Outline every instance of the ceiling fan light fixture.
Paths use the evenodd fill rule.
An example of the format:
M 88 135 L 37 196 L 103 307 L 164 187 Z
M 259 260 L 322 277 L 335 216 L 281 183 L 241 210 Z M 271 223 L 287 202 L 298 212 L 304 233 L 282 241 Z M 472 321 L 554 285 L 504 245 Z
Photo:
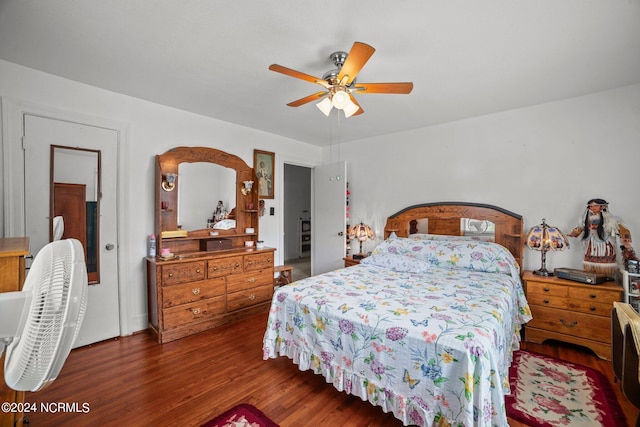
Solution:
M 328 96 L 315 105 L 327 116 L 329 116 L 332 108 L 332 103 Z
M 349 102 L 343 109 L 346 118 L 350 117 L 358 111 L 360 107 L 352 101 L 350 99 Z
M 347 92 L 342 89 L 339 89 L 332 94 L 331 101 L 332 106 L 338 109 L 343 109 L 352 102 Z

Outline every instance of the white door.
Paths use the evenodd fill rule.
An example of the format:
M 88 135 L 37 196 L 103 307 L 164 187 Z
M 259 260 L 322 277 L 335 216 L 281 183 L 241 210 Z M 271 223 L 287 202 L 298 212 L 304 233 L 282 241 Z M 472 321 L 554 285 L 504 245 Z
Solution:
M 101 152 L 101 196 L 100 200 L 98 252 L 99 260 L 100 279 L 98 283 L 89 285 L 87 311 L 75 346 L 79 347 L 120 335 L 118 284 L 117 205 L 117 170 L 118 132 L 114 130 L 33 115 L 25 114 L 23 143 L 25 159 L 25 230 L 30 239 L 31 252 L 34 256 L 49 241 L 50 167 L 50 155 L 51 145 L 97 150 Z
M 312 274 L 314 275 L 344 267 L 344 261 L 346 242 L 346 207 L 347 173 L 346 161 L 314 167 L 313 173 L 314 197 L 314 211 L 312 225 L 313 230 L 312 249 Z

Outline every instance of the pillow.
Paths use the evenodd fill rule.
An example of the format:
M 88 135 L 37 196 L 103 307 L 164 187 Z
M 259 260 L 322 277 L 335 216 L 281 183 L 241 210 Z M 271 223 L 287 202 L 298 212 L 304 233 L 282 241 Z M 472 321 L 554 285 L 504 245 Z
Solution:
M 467 269 L 511 275 L 515 278 L 519 278 L 519 268 L 512 254 L 504 247 L 495 243 L 464 239 L 454 239 L 436 240 L 405 238 L 396 238 L 391 240 L 386 240 L 375 248 L 372 255 L 387 253 L 417 259 L 438 267 Z
M 432 268 L 431 264 L 427 261 L 399 254 L 389 253 L 377 253 L 365 258 L 359 264 L 373 265 L 389 269 L 399 272 L 424 273 L 430 271 Z
M 416 240 L 471 240 L 493 242 L 494 238 L 493 234 L 485 235 L 477 234 L 479 235 L 469 235 L 459 236 L 445 235 L 425 234 L 417 233 L 415 234 L 410 234 L 409 237 Z

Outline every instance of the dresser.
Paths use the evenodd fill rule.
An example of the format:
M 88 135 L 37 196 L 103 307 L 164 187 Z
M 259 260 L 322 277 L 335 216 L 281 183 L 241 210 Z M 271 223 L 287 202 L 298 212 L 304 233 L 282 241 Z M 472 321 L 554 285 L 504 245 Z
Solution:
M 222 324 L 268 310 L 274 290 L 274 248 L 244 249 L 207 253 L 170 260 L 147 258 L 147 272 L 149 292 L 149 329 L 161 344 L 218 326 Z
M 531 271 L 526 271 L 523 276 L 526 296 L 532 313 L 533 319 L 525 325 L 525 341 L 540 343 L 548 339 L 554 339 L 584 346 L 591 349 L 602 359 L 611 360 L 611 320 L 610 316 L 614 301 L 620 301 L 623 295 L 623 290 L 620 285 L 612 281 L 596 285 L 590 285 L 558 278 L 553 276 L 547 277 L 534 275 Z
M 254 169 L 237 156 L 209 147 L 176 147 L 156 157 L 155 216 L 156 256 L 146 258 L 148 297 L 149 329 L 159 343 L 165 343 L 261 312 L 268 312 L 274 289 L 274 248 L 258 247 L 259 226 L 258 209 L 257 179 Z M 215 215 L 216 204 L 223 201 L 228 213 L 222 220 Z M 202 187 L 203 182 L 212 185 Z M 199 213 L 193 218 L 192 212 Z
M 0 292 L 21 291 L 25 277 L 25 258 L 29 253 L 29 238 L 25 237 L 18 238 L 0 238 Z M 7 386 L 4 379 L 4 353 L 0 358 L 0 403 L 20 403 L 24 402 L 24 392 L 14 391 Z M 0 411 L 0 427 L 11 427 L 23 425 L 23 414 L 20 412 L 8 412 Z

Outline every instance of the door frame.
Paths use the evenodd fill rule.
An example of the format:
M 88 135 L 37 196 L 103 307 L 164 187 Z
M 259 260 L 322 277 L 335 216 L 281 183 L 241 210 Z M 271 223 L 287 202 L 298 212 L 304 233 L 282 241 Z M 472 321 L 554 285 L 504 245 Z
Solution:
M 113 130 L 118 134 L 116 167 L 117 171 L 116 198 L 116 230 L 118 245 L 117 263 L 118 267 L 118 297 L 120 328 L 120 336 L 132 334 L 127 301 L 130 299 L 124 284 L 126 260 L 129 259 L 128 245 L 121 244 L 129 233 L 124 201 L 129 199 L 129 188 L 124 185 L 128 180 L 128 170 L 127 163 L 129 146 L 128 142 L 129 126 L 124 123 L 118 122 L 101 117 L 97 117 L 22 100 L 10 99 L 6 97 L 0 97 L 1 103 L 2 147 L 3 151 L 1 169 L 3 196 L 0 202 L 0 221 L 3 225 L 2 233 L 4 237 L 25 236 L 25 202 L 24 193 L 25 183 L 24 156 L 22 136 L 24 123 L 23 118 L 26 114 L 52 119 Z

